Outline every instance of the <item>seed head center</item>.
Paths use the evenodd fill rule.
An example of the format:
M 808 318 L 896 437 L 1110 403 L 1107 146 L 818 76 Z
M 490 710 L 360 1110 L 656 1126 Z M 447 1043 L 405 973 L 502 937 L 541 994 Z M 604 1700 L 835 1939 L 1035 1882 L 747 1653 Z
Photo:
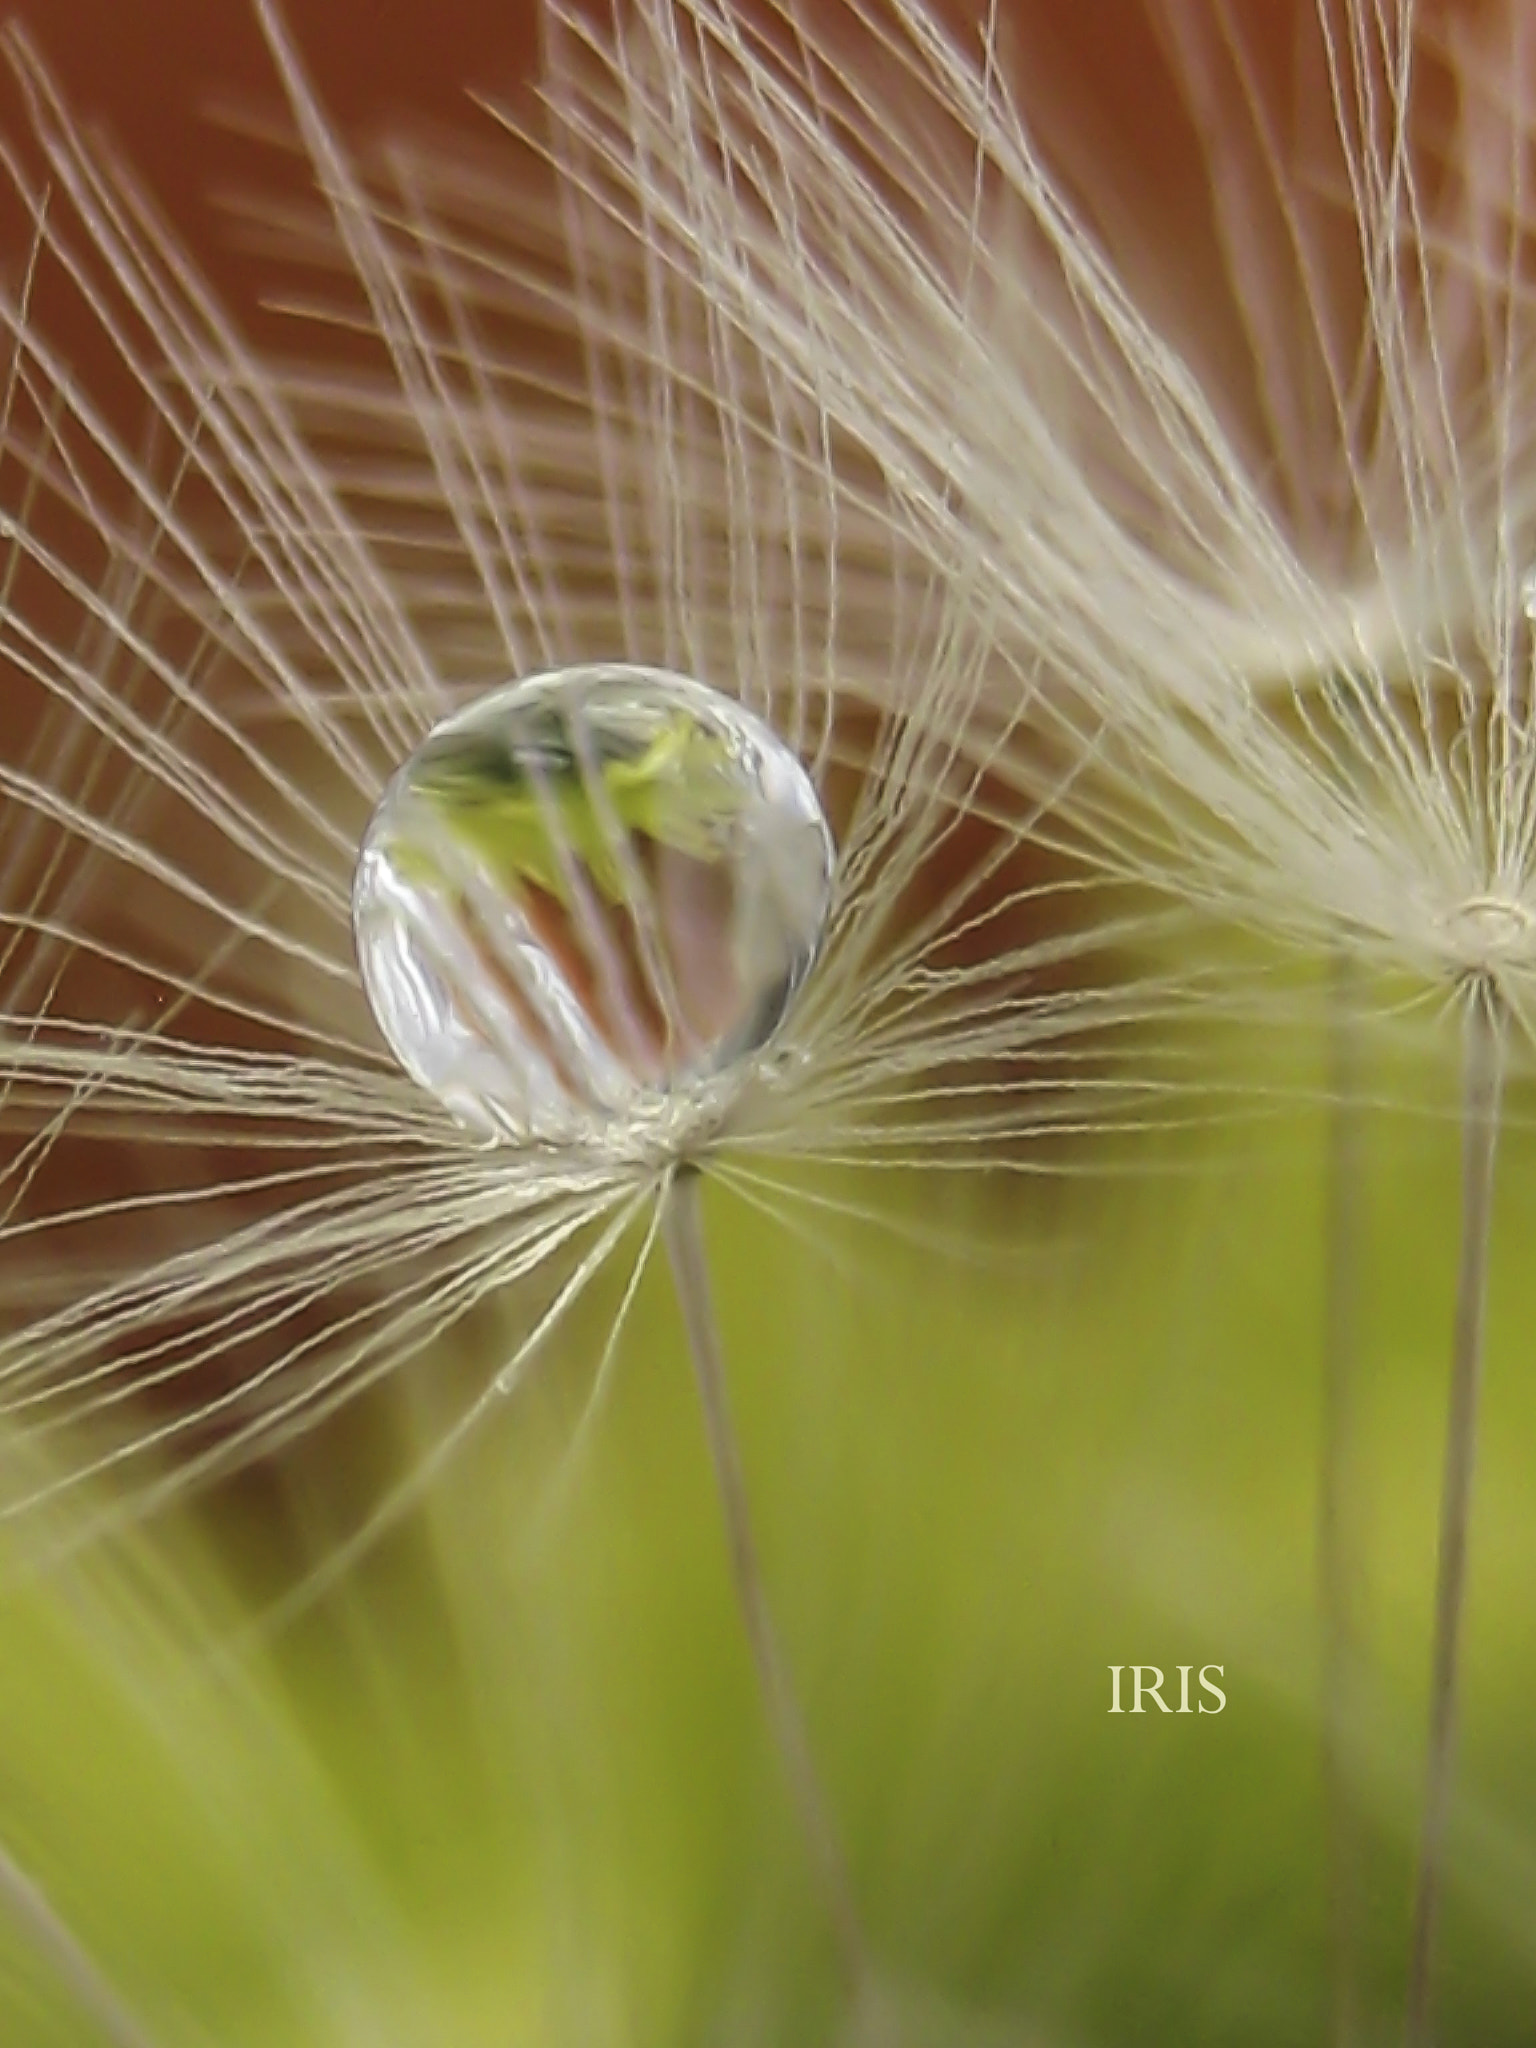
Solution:
M 1446 920 L 1446 933 L 1460 965 L 1471 971 L 1490 971 L 1531 950 L 1536 930 L 1536 917 L 1525 903 L 1512 896 L 1486 894 L 1469 898 L 1455 909 Z

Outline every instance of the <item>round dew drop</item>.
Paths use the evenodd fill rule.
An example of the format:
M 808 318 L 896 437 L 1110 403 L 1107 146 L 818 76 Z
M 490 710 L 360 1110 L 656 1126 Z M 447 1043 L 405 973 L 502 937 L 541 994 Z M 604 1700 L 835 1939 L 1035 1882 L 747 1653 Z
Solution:
M 555 671 L 498 689 L 437 725 L 389 782 L 363 838 L 353 891 L 353 922 L 363 985 L 381 1031 L 403 1068 L 477 1134 L 506 1143 L 598 1137 L 613 1119 L 654 1107 L 760 1051 L 772 1038 L 817 956 L 829 913 L 834 845 L 814 787 L 799 760 L 762 720 L 702 683 L 661 670 L 607 663 Z

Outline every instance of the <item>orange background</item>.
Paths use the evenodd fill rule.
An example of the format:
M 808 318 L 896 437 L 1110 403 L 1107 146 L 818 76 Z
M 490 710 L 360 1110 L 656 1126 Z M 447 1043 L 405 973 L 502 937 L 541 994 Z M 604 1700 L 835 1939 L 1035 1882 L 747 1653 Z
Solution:
M 236 193 L 262 190 L 270 178 L 271 160 L 236 133 L 229 115 L 256 117 L 271 125 L 284 119 L 280 89 L 249 0 L 10 0 L 0 13 L 24 25 L 77 117 L 106 131 L 223 291 L 242 299 L 256 288 L 260 265 L 241 251 L 222 201 Z M 285 16 L 322 98 L 342 130 L 356 136 L 381 135 L 464 119 L 467 88 L 505 99 L 535 68 L 540 0 L 289 0 Z M 13 95 L 5 95 L 4 126 L 14 132 Z
M 220 117 L 226 111 L 281 118 L 282 99 L 251 0 L 0 0 L 0 17 L 22 21 L 81 119 L 101 122 L 218 283 L 228 291 L 242 281 L 242 264 L 219 208 L 220 192 L 252 165 L 250 150 Z M 464 121 L 468 89 L 505 99 L 536 72 L 541 0 L 285 0 L 285 17 L 329 113 L 353 140 Z M 1029 71 L 1042 108 L 1074 130 L 1084 148 L 1135 161 L 1136 181 L 1177 184 L 1188 145 L 1149 20 L 1158 11 L 1141 0 L 1093 0 L 1079 8 L 1052 0 L 1008 0 L 1003 15 L 1027 41 Z M 1282 47 L 1296 0 L 1266 0 L 1245 26 Z M 987 0 L 927 0 L 950 20 L 977 21 L 986 11 Z M 795 10 L 832 16 L 836 0 L 808 9 Z M 261 189 L 262 166 L 255 165 L 247 189 Z M 1175 255 L 1178 237 L 1169 236 L 1162 255 Z

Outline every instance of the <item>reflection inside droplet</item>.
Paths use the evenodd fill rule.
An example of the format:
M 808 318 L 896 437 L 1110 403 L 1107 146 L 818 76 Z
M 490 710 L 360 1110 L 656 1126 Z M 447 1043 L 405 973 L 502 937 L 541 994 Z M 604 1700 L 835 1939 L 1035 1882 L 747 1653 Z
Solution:
M 769 1042 L 814 960 L 826 922 L 834 850 L 815 790 L 799 761 L 764 723 L 706 685 L 659 670 L 602 664 L 554 672 L 497 690 L 435 728 L 387 786 L 363 839 L 354 888 L 354 925 L 363 983 L 381 1031 L 404 1068 L 472 1128 L 505 1141 L 565 1137 L 751 1055 Z

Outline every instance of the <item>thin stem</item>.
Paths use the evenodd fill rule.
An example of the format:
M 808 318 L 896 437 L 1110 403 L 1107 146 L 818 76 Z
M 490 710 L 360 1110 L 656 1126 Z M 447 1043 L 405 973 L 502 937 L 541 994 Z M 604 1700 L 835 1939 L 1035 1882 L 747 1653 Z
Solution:
M 72 1993 L 81 2011 L 91 2017 L 102 2039 L 114 2048 L 152 2048 L 151 2040 L 34 1879 L 0 1845 L 0 1910 L 30 1937 Z
M 725 1527 L 732 1576 L 771 1731 L 824 1898 L 845 1975 L 855 1999 L 868 1997 L 872 1980 L 866 1940 L 854 1901 L 846 1861 L 815 1764 L 800 1703 L 781 1649 L 762 1578 L 737 1440 L 730 1415 L 722 1349 L 714 1309 L 703 1231 L 698 1173 L 686 1168 L 676 1174 L 664 1199 L 663 1231 L 684 1320 Z
M 1506 1053 L 1507 1019 L 1497 989 L 1483 982 L 1470 989 L 1463 1038 L 1462 1223 L 1441 1507 L 1425 1792 L 1411 1938 L 1405 2040 L 1408 2048 L 1429 2048 L 1431 2038 L 1433 1966 L 1455 1753 L 1461 1625 L 1466 1593 L 1468 1533 L 1475 1463 L 1495 1171 Z
M 1354 1722 L 1359 1558 L 1357 1373 L 1363 1184 L 1357 1029 L 1353 1012 L 1354 966 L 1342 947 L 1332 962 L 1329 1025 L 1331 1108 L 1328 1137 L 1321 1472 L 1317 1508 L 1317 1567 L 1322 1630 L 1323 1781 L 1331 2022 L 1333 2048 L 1352 2048 L 1360 2033 L 1358 1969 L 1358 1842 L 1348 1764 Z

